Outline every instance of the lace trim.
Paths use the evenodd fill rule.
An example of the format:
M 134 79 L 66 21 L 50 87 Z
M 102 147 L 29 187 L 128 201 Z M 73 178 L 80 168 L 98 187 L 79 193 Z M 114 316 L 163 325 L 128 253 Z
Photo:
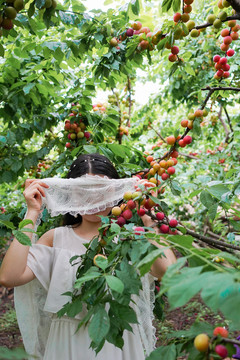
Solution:
M 123 199 L 123 196 L 126 191 L 134 191 L 136 190 L 135 186 L 138 180 L 134 178 L 114 179 L 110 179 L 105 176 L 103 177 L 96 175 L 91 175 L 87 174 L 79 178 L 72 179 L 48 178 L 41 180 L 50 186 L 45 191 L 46 197 L 43 198 L 43 203 L 51 215 L 52 216 L 69 213 L 73 216 L 98 213 L 116 205 Z

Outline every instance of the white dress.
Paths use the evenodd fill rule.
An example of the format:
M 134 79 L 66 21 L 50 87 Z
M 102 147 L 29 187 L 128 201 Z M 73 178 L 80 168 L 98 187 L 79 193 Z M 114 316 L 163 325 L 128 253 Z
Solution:
M 42 244 L 33 244 L 29 251 L 27 265 L 33 272 L 37 278 L 28 284 L 21 286 L 22 290 L 27 289 L 20 295 L 15 293 L 17 305 L 16 308 L 17 316 L 19 315 L 19 326 L 21 330 L 26 351 L 30 351 L 31 355 L 37 356 L 37 359 L 46 360 L 138 360 L 144 360 L 146 355 L 143 338 L 137 324 L 132 324 L 133 333 L 125 330 L 123 335 L 124 345 L 122 350 L 118 348 L 106 341 L 100 352 L 96 355 L 94 351 L 89 348 L 91 341 L 89 336 L 87 327 L 82 326 L 76 333 L 76 329 L 80 319 L 86 314 L 86 309 L 81 312 L 76 318 L 70 318 L 66 316 L 58 318 L 56 314 L 62 307 L 66 303 L 71 299 L 67 296 L 62 294 L 67 291 L 72 291 L 76 272 L 77 266 L 71 266 L 69 261 L 72 256 L 82 254 L 87 250 L 84 245 L 87 241 L 77 235 L 71 227 L 60 227 L 55 229 L 54 234 L 53 247 L 49 247 Z M 39 311 L 36 306 L 40 308 L 40 316 L 34 320 L 35 315 L 31 319 L 31 311 Z M 27 300 L 28 292 L 31 297 L 31 291 L 35 291 L 35 300 Z M 25 304 L 25 313 L 22 306 L 24 296 L 29 305 Z M 34 334 L 33 329 L 34 325 L 37 328 Z M 145 342 L 153 340 L 145 338 Z M 34 287 L 30 284 L 35 282 Z M 136 309 L 142 312 L 142 309 Z M 41 295 L 45 292 L 44 296 Z

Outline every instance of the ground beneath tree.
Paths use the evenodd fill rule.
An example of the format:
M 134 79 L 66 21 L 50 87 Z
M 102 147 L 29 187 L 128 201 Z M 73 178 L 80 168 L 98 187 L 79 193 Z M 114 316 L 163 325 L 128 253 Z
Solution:
M 198 296 L 191 300 L 188 304 L 183 307 L 170 311 L 167 303 L 165 301 L 164 312 L 164 318 L 160 321 L 155 318 L 154 324 L 156 328 L 157 346 L 166 345 L 168 341 L 167 336 L 171 331 L 184 330 L 188 329 L 193 324 L 196 319 L 203 321 L 206 321 L 214 325 L 224 324 L 224 321 L 220 315 L 213 314 L 203 303 L 200 297 Z M 0 345 L 9 349 L 12 349 L 18 347 L 23 347 L 22 338 L 17 323 L 14 308 L 14 296 L 13 289 L 0 288 Z

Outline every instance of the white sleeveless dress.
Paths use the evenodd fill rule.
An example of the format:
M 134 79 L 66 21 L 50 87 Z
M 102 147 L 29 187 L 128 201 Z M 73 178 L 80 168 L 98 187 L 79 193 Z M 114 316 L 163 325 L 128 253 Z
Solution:
M 123 335 L 124 345 L 122 350 L 107 342 L 106 341 L 100 352 L 96 355 L 94 351 L 89 348 L 91 341 L 89 336 L 87 327 L 82 326 L 76 333 L 76 329 L 80 319 L 86 315 L 86 309 L 76 316 L 78 318 L 70 318 L 66 316 L 58 318 L 56 314 L 62 307 L 66 303 L 71 299 L 67 296 L 62 294 L 67 291 L 72 291 L 77 267 L 70 264 L 69 259 L 76 254 L 81 255 L 86 251 L 86 247 L 82 245 L 88 241 L 78 236 L 71 227 L 60 227 L 55 229 L 54 234 L 53 247 L 49 247 L 41 244 L 33 244 L 29 251 L 27 265 L 33 272 L 37 279 L 21 287 L 23 291 L 15 294 L 17 302 L 16 310 L 19 322 L 19 326 L 23 336 L 23 341 L 27 352 L 35 355 L 37 359 L 46 360 L 135 360 L 144 360 L 146 353 L 144 350 L 144 341 L 148 343 L 154 339 L 143 338 L 137 324 L 132 324 L 133 333 L 125 330 Z M 40 302 L 36 305 L 39 306 L 41 313 L 34 319 L 35 315 L 31 317 L 31 312 L 39 311 L 36 307 L 35 302 Z M 28 293 L 31 298 L 33 289 L 35 292 L 35 300 L 27 299 Z M 23 308 L 24 295 L 29 304 L 25 306 L 25 312 Z M 143 311 L 138 309 L 137 314 Z M 155 347 L 150 344 L 151 350 Z M 41 304 L 43 297 L 45 303 Z M 30 284 L 36 282 L 34 286 Z M 147 313 L 147 320 L 149 317 Z M 41 295 L 45 292 L 44 296 Z

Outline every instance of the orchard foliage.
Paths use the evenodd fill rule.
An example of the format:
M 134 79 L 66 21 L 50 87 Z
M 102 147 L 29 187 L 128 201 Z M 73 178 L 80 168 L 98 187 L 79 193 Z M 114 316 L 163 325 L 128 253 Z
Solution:
M 112 222 L 104 218 L 99 239 L 92 240 L 79 268 L 75 289 L 81 288 L 81 296 L 71 293 L 72 300 L 61 312 L 75 316 L 84 301 L 89 306 L 89 315 L 82 323 L 89 323 L 92 347 L 99 351 L 106 340 L 122 347 L 122 332 L 137 320 L 129 308 L 130 290 L 134 286 L 136 295 L 140 288 L 140 277 L 148 272 L 154 260 L 162 254 L 149 245 L 148 238 L 159 241 L 159 236 L 150 232 L 151 228 L 143 226 L 142 215 L 149 215 L 169 245 L 181 254 L 176 264 L 170 267 L 162 279 L 158 299 L 167 294 L 171 309 L 184 305 L 199 292 L 203 300 L 213 311 L 222 313 L 229 325 L 229 332 L 239 329 L 239 315 L 240 281 L 239 276 L 240 190 L 239 165 L 240 117 L 238 109 L 240 85 L 239 29 L 240 23 L 240 5 L 238 0 L 201 1 L 183 0 L 145 1 L 133 0 L 116 9 L 115 3 L 105 12 L 99 9 L 89 11 L 82 3 L 74 0 L 57 3 L 53 0 L 21 1 L 0 1 L 0 121 L 2 129 L 0 139 L 1 225 L 1 244 L 2 252 L 13 231 L 21 243 L 27 242 L 23 232 L 25 222 L 16 229 L 26 210 L 22 197 L 22 188 L 26 177 L 40 178 L 64 175 L 72 161 L 78 154 L 100 152 L 114 162 L 121 176 L 136 175 L 152 184 L 155 196 L 142 186 L 139 194 L 126 196 L 121 207 L 113 210 Z M 231 342 L 224 343 L 222 332 L 216 335 L 211 325 L 196 323 L 188 331 L 173 333 L 168 346 L 159 348 L 149 356 L 149 360 L 161 358 L 175 359 L 187 352 L 189 359 L 220 358 L 227 347 L 229 357 L 235 349 Z M 40 233 L 59 224 L 60 218 L 52 219 L 44 210 Z M 148 97 L 143 87 L 150 82 L 158 86 L 158 91 Z M 141 91 L 144 96 L 141 102 L 134 96 Z M 203 351 L 199 351 L 199 340 L 204 339 Z M 110 303 L 110 313 L 105 310 L 105 302 Z M 134 272 L 131 281 L 124 274 Z M 120 240 L 117 244 L 112 241 L 117 234 Z M 109 294 L 105 297 L 104 290 L 107 285 Z M 207 337 L 214 338 L 208 344 Z M 103 321 L 104 327 L 97 326 Z M 104 91 L 104 99 L 99 98 Z

